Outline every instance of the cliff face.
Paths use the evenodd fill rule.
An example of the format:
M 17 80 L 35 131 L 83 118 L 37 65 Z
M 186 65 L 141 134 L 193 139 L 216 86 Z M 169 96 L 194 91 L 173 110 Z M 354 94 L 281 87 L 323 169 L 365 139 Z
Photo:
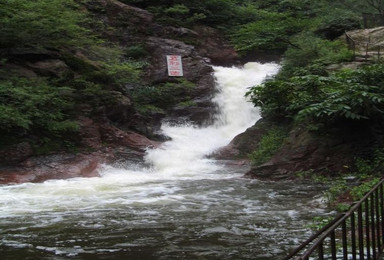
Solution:
M 159 144 L 147 138 L 162 139 L 156 133 L 162 119 L 175 120 L 188 120 L 198 124 L 203 124 L 208 121 L 213 108 L 210 99 L 214 91 L 214 82 L 211 64 L 234 64 L 238 57 L 234 50 L 216 30 L 206 27 L 198 27 L 193 30 L 156 24 L 151 13 L 141 9 L 127 5 L 115 0 L 94 0 L 86 2 L 84 9 L 92 18 L 95 24 L 93 29 L 111 44 L 119 45 L 123 50 L 131 51 L 131 47 L 139 46 L 146 57 L 146 64 L 138 82 L 117 86 L 108 82 L 108 78 L 101 78 L 99 65 L 84 51 L 73 49 L 17 48 L 0 50 L 0 55 L 7 60 L 2 65 L 2 69 L 20 77 L 32 78 L 41 77 L 48 78 L 60 82 L 79 79 L 84 75 L 92 74 L 93 80 L 100 78 L 99 82 L 103 89 L 103 94 L 94 100 L 95 96 L 84 96 L 80 93 L 73 93 L 78 100 L 85 100 L 74 105 L 72 113 L 80 128 L 76 138 L 78 145 L 76 154 L 65 152 L 51 152 L 47 155 L 37 156 L 36 146 L 27 139 L 8 145 L 0 145 L 0 183 L 31 181 L 42 181 L 52 178 L 63 178 L 81 176 L 96 176 L 99 163 L 115 161 L 122 157 L 135 158 L 142 155 L 146 147 Z M 144 114 L 139 108 L 136 100 L 132 99 L 132 94 L 146 89 L 146 85 L 152 88 L 160 88 L 164 86 L 175 86 L 175 102 L 166 105 L 161 112 L 151 111 Z M 166 64 L 166 55 L 181 55 L 183 64 L 184 77 L 180 79 L 168 76 Z M 182 101 L 189 105 L 181 105 Z

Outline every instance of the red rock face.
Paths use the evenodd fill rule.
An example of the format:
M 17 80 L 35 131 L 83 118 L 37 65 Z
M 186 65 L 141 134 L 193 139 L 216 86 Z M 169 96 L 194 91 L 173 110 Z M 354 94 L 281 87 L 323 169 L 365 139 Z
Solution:
M 23 143 L 13 146 L 8 150 L 2 150 L 0 154 L 9 158 L 14 156 L 12 166 L 9 166 L 0 168 L 0 184 L 5 184 L 31 182 L 42 182 L 51 179 L 65 179 L 79 177 L 99 177 L 99 169 L 102 163 L 109 163 L 119 159 L 135 157 L 143 157 L 145 150 L 149 147 L 157 147 L 159 143 L 151 140 L 144 136 L 130 131 L 124 131 L 116 127 L 106 123 L 97 123 L 90 118 L 83 117 L 79 118 L 80 132 L 82 139 L 83 149 L 91 149 L 95 152 L 72 154 L 65 153 L 35 157 L 30 157 L 33 153 L 32 149 L 28 143 Z
M 35 157 L 25 161 L 20 166 L 8 167 L 0 170 L 0 184 L 6 184 L 30 182 L 42 182 L 51 179 L 65 179 L 77 177 L 99 177 L 98 169 L 101 163 L 106 162 L 107 158 L 106 154 L 93 153 L 91 154 L 84 154 L 74 155 L 64 154 L 40 157 Z

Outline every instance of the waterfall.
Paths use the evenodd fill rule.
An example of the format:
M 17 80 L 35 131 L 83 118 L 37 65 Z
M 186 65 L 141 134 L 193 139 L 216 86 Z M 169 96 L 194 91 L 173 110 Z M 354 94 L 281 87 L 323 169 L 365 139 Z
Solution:
M 199 128 L 192 125 L 172 126 L 165 124 L 162 126 L 162 130 L 165 135 L 169 136 L 172 140 L 165 143 L 158 149 L 149 151 L 146 157 L 146 161 L 152 165 L 154 170 L 161 173 L 178 174 L 182 175 L 211 172 L 217 167 L 210 161 L 203 158 L 219 148 L 229 143 L 233 137 L 242 132 L 255 123 L 260 117 L 258 109 L 254 107 L 252 103 L 247 101 L 244 95 L 249 87 L 259 84 L 269 75 L 277 72 L 278 66 L 274 64 L 249 63 L 241 68 L 214 67 L 214 74 L 216 78 L 218 93 L 213 100 L 219 108 L 219 112 L 213 125 L 203 128 Z

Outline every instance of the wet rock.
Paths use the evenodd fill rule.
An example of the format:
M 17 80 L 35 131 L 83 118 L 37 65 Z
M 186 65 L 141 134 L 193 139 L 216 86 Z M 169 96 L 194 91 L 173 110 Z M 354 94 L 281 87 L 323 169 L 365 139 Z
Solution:
M 221 148 L 212 155 L 212 157 L 217 159 L 224 160 L 228 160 L 236 158 L 241 158 L 246 159 L 250 153 L 256 150 L 261 139 L 263 135 L 267 133 L 269 129 L 273 126 L 273 123 L 268 121 L 264 119 L 260 119 L 255 125 L 249 128 L 244 132 L 238 135 L 226 146 Z
M 98 169 L 100 165 L 108 160 L 108 153 L 103 153 L 81 154 L 74 155 L 72 154 L 59 154 L 48 156 L 35 157 L 26 161 L 17 167 L 6 167 L 0 168 L 0 184 L 22 183 L 27 182 L 41 182 L 52 179 L 65 179 L 77 177 L 98 177 L 99 175 Z
M 261 165 L 253 167 L 246 175 L 248 177 L 266 180 L 295 179 L 297 173 L 308 172 L 313 172 L 326 175 L 336 175 L 347 171 L 352 164 L 356 155 L 371 148 L 366 145 L 370 143 L 371 136 L 368 129 L 356 128 L 346 125 L 342 127 L 333 129 L 327 129 L 326 133 L 320 134 L 311 132 L 306 129 L 298 127 L 291 131 L 289 136 L 276 154 L 267 162 Z
M 17 144 L 6 147 L 0 150 L 0 163 L 13 164 L 20 162 L 28 158 L 33 155 L 33 150 L 31 145 L 27 142 L 22 142 Z
M 135 133 L 131 131 L 124 131 L 118 128 L 108 124 L 104 124 L 99 126 L 102 141 L 111 145 L 120 146 L 127 146 L 134 149 L 144 152 L 148 147 L 156 147 L 160 144 L 154 141 L 153 141 L 142 135 Z
M 100 132 L 99 127 L 92 119 L 82 116 L 77 121 L 80 127 L 79 134 L 81 141 L 82 146 L 89 148 L 95 149 L 99 149 L 102 145 L 102 141 Z

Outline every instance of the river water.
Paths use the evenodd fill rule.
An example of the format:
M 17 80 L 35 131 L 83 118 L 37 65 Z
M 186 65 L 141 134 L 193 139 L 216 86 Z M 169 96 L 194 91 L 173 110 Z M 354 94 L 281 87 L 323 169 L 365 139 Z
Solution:
M 148 151 L 144 162 L 128 161 L 123 164 L 103 167 L 100 178 L 77 178 L 66 180 L 53 180 L 42 183 L 30 183 L 0 186 L 0 259 L 204 259 L 241 259 L 276 260 L 286 255 L 288 250 L 310 235 L 311 231 L 307 227 L 314 216 L 328 214 L 321 201 L 322 186 L 311 183 L 276 182 L 265 182 L 241 178 L 248 167 L 210 159 L 206 157 L 259 120 L 259 112 L 243 97 L 248 87 L 259 83 L 269 75 L 275 74 L 279 68 L 276 64 L 247 63 L 243 68 L 214 67 L 218 93 L 214 99 L 220 111 L 213 126 L 201 128 L 186 124 L 177 126 L 164 123 L 161 130 L 172 139 L 157 149 Z

